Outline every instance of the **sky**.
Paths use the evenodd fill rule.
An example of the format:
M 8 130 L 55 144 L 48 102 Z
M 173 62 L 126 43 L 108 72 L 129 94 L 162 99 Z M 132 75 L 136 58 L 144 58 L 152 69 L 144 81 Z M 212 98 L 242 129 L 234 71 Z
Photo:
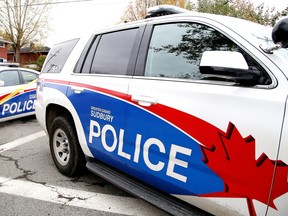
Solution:
M 249 0 L 252 2 L 256 5 L 258 5 L 262 3 L 264 3 L 264 4 L 269 6 L 270 7 L 275 7 L 276 10 L 282 10 L 286 8 L 287 6 L 288 8 L 288 0 Z
M 54 0 L 54 2 L 69 2 L 67 3 L 60 3 L 51 5 L 49 24 L 49 33 L 46 40 L 44 41 L 44 45 L 50 47 L 54 44 L 77 37 L 81 36 L 83 34 L 92 33 L 99 29 L 115 25 L 120 21 L 120 17 L 124 12 L 127 7 L 130 0 Z M 281 10 L 288 6 L 288 0 L 249 0 L 256 5 L 263 3 L 271 7 L 275 6 L 277 10 Z
M 92 33 L 99 29 L 115 25 L 120 21 L 120 17 L 128 6 L 129 0 L 72 0 L 54 0 L 54 2 L 70 2 L 66 3 L 54 4 L 50 10 L 49 21 L 49 34 L 44 45 L 51 47 L 53 44 L 57 43 L 77 37 L 87 33 Z

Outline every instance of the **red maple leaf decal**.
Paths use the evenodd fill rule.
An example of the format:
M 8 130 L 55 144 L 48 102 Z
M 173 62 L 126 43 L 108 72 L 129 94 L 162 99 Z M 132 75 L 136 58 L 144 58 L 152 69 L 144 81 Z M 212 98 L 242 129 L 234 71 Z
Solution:
M 199 146 L 202 150 L 204 157 L 203 161 L 225 182 L 226 187 L 223 192 L 201 195 L 208 197 L 230 197 L 246 198 L 250 215 L 256 215 L 255 209 L 253 203 L 253 199 L 269 205 L 271 208 L 277 209 L 274 203 L 275 199 L 288 192 L 288 184 L 287 179 L 288 165 L 280 161 L 274 161 L 269 159 L 264 153 L 257 159 L 255 159 L 255 139 L 251 136 L 243 138 L 234 125 L 230 123 L 226 133 L 213 125 L 197 117 L 161 104 L 157 104 L 157 106 L 144 107 L 148 110 L 175 125 L 199 142 L 205 146 Z M 270 191 L 273 181 L 273 190 L 270 196 Z M 130 98 L 131 103 L 136 103 Z
M 211 194 L 207 194 L 204 196 L 225 197 L 242 197 L 246 198 L 250 214 L 251 215 L 256 215 L 252 199 L 255 199 L 265 204 L 269 202 L 269 206 L 277 210 L 273 200 L 287 192 L 288 192 L 288 184 L 287 180 L 288 166 L 280 161 L 272 161 L 263 153 L 256 161 L 255 156 L 255 139 L 251 136 L 245 137 L 244 139 L 234 125 L 230 123 L 226 134 L 220 133 L 219 134 L 221 142 L 217 142 L 209 148 L 203 146 L 201 147 L 204 155 L 203 161 L 225 182 L 226 186 L 223 192 Z M 271 185 L 273 181 L 273 175 L 276 170 L 274 181 L 273 192 L 269 198 Z M 274 168 L 276 164 L 277 169 Z

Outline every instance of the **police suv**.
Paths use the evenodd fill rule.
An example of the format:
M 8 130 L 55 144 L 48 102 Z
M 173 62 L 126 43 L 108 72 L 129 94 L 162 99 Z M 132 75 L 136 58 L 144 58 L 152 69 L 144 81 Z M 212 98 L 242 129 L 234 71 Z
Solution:
M 243 20 L 224 16 L 179 11 L 172 7 L 158 7 L 151 10 L 147 19 L 122 25 L 97 32 L 91 36 L 72 40 L 57 44 L 51 49 L 39 78 L 37 87 L 36 116 L 44 130 L 48 133 L 51 153 L 56 166 L 61 173 L 68 176 L 79 174 L 85 167 L 119 186 L 176 215 L 190 214 L 239 215 L 288 215 L 288 120 L 287 116 L 288 76 L 288 17 L 281 20 L 272 28 Z

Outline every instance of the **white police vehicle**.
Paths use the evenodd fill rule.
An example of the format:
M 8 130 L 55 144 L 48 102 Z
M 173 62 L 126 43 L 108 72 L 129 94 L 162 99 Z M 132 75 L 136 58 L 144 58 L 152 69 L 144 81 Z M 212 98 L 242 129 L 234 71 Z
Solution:
M 235 18 L 215 15 L 195 13 L 183 13 L 175 15 L 154 17 L 168 12 L 161 7 L 154 11 L 144 20 L 125 24 L 112 28 L 97 32 L 89 38 L 74 39 L 55 45 L 50 51 L 39 79 L 37 89 L 36 116 L 44 130 L 48 133 L 52 157 L 59 171 L 68 176 L 75 175 L 82 171 L 86 163 L 89 170 L 102 176 L 117 185 L 151 202 L 175 215 L 188 214 L 241 215 L 288 215 L 288 154 L 288 121 L 287 117 L 288 75 L 288 18 L 284 19 L 271 28 Z M 192 210 L 178 200 L 183 201 L 206 211 Z M 173 8 L 168 13 L 175 13 Z
M 38 71 L 17 67 L 6 67 L 2 66 L 4 67 L 0 67 L 0 122 L 13 119 L 36 114 L 35 113 L 34 102 L 36 98 L 36 82 L 39 75 Z

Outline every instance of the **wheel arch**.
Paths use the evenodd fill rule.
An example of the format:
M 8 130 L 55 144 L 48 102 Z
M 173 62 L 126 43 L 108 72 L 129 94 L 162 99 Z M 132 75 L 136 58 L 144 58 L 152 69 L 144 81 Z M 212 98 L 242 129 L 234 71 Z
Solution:
M 50 103 L 46 108 L 46 117 L 45 115 L 46 123 L 46 128 L 48 133 L 50 133 L 50 130 L 53 120 L 59 116 L 66 116 L 74 127 L 75 127 L 79 143 L 83 151 L 86 156 L 93 157 L 93 156 L 87 145 L 87 143 L 82 125 L 78 115 L 75 110 L 70 111 L 69 109 L 65 107 L 58 104 L 52 103 Z
M 46 113 L 46 126 L 48 133 L 50 132 L 50 128 L 53 121 L 56 117 L 64 115 L 68 117 L 71 121 L 69 122 L 73 122 L 74 126 L 75 128 L 75 126 L 72 115 L 71 114 L 68 109 L 64 107 L 57 104 L 50 104 L 47 106 Z

